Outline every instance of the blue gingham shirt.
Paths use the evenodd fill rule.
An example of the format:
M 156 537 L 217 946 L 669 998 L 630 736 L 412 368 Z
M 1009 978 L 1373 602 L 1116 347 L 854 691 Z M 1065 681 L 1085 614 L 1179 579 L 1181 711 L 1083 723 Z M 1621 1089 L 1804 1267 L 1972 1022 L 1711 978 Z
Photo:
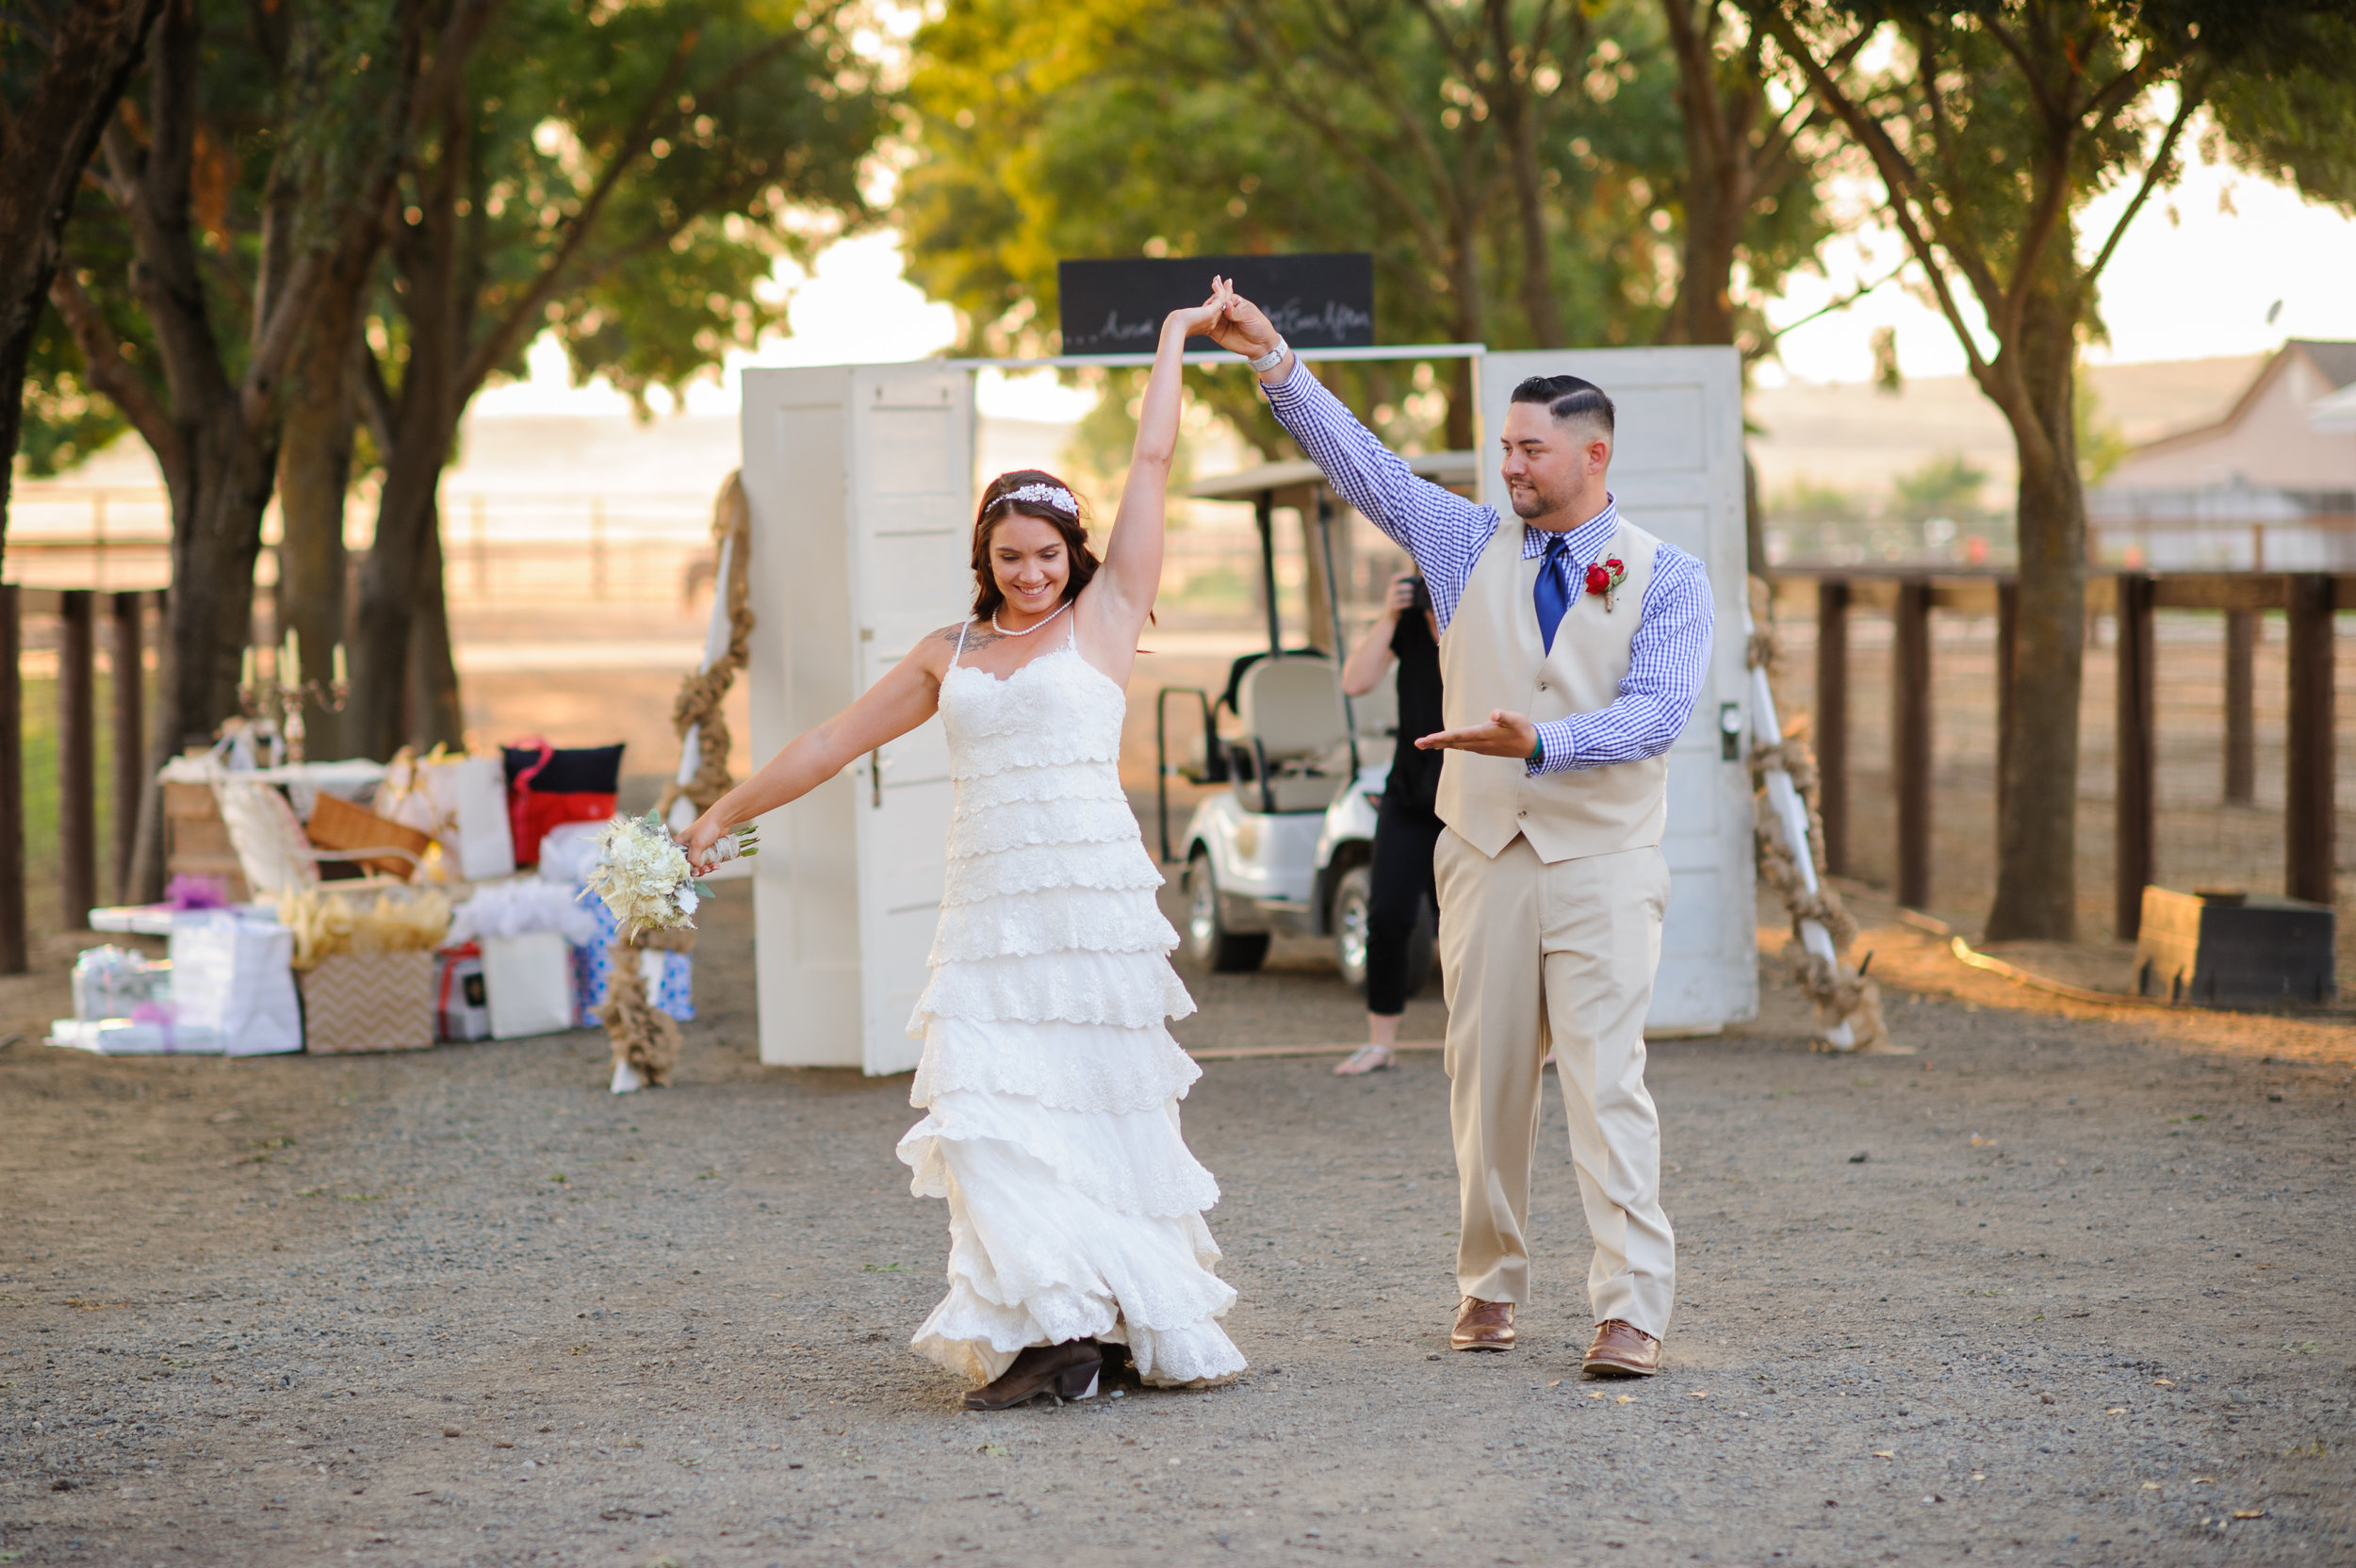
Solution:
M 1452 620 L 1475 564 L 1503 521 L 1496 509 L 1470 501 L 1415 475 L 1296 361 L 1284 382 L 1266 388 L 1272 411 L 1345 499 L 1409 552 L 1428 584 L 1436 619 L 1443 631 Z M 1710 649 L 1715 612 L 1705 568 L 1696 558 L 1663 542 L 1659 547 L 1631 645 L 1629 669 L 1606 708 L 1537 725 L 1540 752 L 1527 766 L 1532 775 L 1613 764 L 1659 756 L 1674 743 L 1693 711 Z M 1565 579 L 1566 612 L 1583 590 L 1586 566 L 1598 559 L 1619 528 L 1616 502 L 1608 497 L 1603 512 L 1570 531 L 1560 567 Z M 1527 528 L 1520 551 L 1524 560 L 1541 557 L 1550 534 Z M 1534 602 L 1522 611 L 1535 618 Z

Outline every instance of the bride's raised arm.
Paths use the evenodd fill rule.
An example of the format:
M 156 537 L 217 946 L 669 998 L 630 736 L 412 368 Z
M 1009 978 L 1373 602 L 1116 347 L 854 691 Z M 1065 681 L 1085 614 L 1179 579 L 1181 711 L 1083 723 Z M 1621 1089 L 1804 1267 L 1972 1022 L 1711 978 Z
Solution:
M 1153 606 L 1163 565 L 1166 491 L 1175 454 L 1183 388 L 1183 357 L 1187 337 L 1199 334 L 1206 335 L 1233 293 L 1225 278 L 1215 278 L 1210 298 L 1201 306 L 1170 313 L 1164 322 L 1152 372 L 1141 403 L 1133 457 L 1103 565 L 1080 601 L 1107 650 L 1117 643 L 1123 657 L 1134 648 Z

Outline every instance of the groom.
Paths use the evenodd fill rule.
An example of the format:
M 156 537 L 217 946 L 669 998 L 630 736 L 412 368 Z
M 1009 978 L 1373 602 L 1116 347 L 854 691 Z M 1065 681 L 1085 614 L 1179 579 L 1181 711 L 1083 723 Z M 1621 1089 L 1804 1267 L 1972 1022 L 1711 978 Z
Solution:
M 1417 478 L 1301 368 L 1262 311 L 1236 299 L 1212 335 L 1252 362 L 1276 416 L 1340 494 L 1411 554 L 1428 583 L 1440 628 L 1446 728 L 1416 743 L 1447 753 L 1435 805 L 1446 826 L 1435 854 L 1440 950 L 1449 1017 L 1446 1056 L 1462 1206 L 1454 1349 L 1503 1351 L 1514 1345 L 1514 1308 L 1530 1292 L 1525 1224 L 1541 1105 L 1542 1064 L 1551 1047 L 1564 1088 L 1572 1152 L 1595 1250 L 1588 1284 L 1596 1328 L 1583 1368 L 1597 1377 L 1656 1374 L 1674 1293 L 1674 1237 L 1659 1199 L 1659 1118 L 1644 1084 L 1643 1026 L 1655 980 L 1670 875 L 1660 849 L 1665 818 L 1666 752 L 1689 720 L 1709 654 L 1714 611 L 1702 564 L 1620 517 L 1607 485 L 1615 415 L 1606 393 L 1576 376 L 1531 377 L 1515 388 L 1502 426 L 1502 468 L 1514 520 Z

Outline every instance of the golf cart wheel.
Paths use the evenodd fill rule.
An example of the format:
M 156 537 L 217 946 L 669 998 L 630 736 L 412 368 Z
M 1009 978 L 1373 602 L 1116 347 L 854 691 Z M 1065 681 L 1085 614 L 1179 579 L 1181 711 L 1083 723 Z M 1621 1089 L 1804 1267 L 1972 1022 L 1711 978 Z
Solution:
M 1198 849 L 1188 861 L 1183 885 L 1187 907 L 1184 944 L 1189 959 L 1217 972 L 1238 972 L 1258 970 L 1267 955 L 1270 939 L 1268 933 L 1235 933 L 1225 928 L 1215 874 L 1207 851 Z
M 1371 868 L 1362 865 L 1350 870 L 1337 884 L 1331 913 L 1337 964 L 1343 980 L 1363 996 L 1367 987 L 1370 921 Z M 1435 922 L 1429 902 L 1425 902 L 1409 939 L 1404 956 L 1406 982 L 1404 994 L 1413 997 L 1425 989 L 1432 971 L 1436 943 Z
M 1339 881 L 1333 898 L 1330 923 L 1334 935 L 1336 962 L 1343 981 L 1354 990 L 1364 995 L 1367 983 L 1371 878 L 1370 868 L 1362 864 L 1350 870 Z

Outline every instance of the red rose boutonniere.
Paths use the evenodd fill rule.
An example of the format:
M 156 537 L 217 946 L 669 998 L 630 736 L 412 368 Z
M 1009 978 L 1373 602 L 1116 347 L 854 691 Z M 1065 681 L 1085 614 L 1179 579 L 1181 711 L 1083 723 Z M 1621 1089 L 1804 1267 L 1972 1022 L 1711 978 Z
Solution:
M 1587 592 L 1603 596 L 1605 611 L 1610 613 L 1613 606 L 1613 595 L 1626 580 L 1625 564 L 1617 558 L 1607 558 L 1602 562 L 1592 564 L 1586 570 L 1584 586 Z

